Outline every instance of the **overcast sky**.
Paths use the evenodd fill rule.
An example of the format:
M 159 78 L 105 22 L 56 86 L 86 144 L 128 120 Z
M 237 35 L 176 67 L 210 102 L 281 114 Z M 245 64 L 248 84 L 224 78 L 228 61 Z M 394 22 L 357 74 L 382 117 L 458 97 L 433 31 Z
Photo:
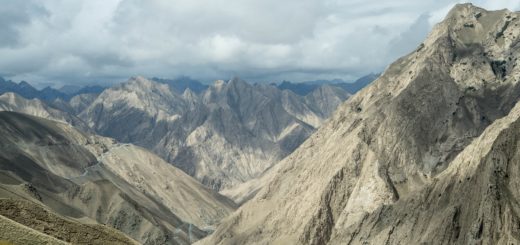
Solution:
M 235 75 L 254 82 L 287 80 L 298 81 L 339 78 L 349 80 L 371 72 L 379 72 L 395 59 L 414 49 L 426 36 L 433 24 L 441 20 L 457 1 L 445 0 L 218 0 L 0 0 L 0 75 L 18 81 L 23 79 L 35 83 L 71 84 L 92 82 L 105 83 L 122 81 L 133 75 L 154 76 L 168 78 L 184 75 L 200 80 L 227 79 Z M 472 3 L 490 9 L 519 9 L 519 0 L 479 0 Z

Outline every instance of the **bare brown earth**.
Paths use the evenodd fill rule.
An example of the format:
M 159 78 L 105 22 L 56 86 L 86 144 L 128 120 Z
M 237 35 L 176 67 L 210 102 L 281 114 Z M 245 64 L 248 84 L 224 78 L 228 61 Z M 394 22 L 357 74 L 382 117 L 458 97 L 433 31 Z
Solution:
M 42 206 L 29 201 L 9 199 L 0 199 L 0 215 L 1 215 L 34 230 L 68 243 L 79 244 L 138 244 L 137 242 L 129 238 L 122 233 L 114 229 L 104 225 L 94 224 L 82 224 L 57 215 Z
M 28 227 L 22 225 L 5 217 L 0 215 L 0 245 L 16 245 L 20 244 L 27 245 L 38 245 L 42 244 L 47 245 L 56 244 L 61 245 L 66 243 L 62 241 L 34 230 Z

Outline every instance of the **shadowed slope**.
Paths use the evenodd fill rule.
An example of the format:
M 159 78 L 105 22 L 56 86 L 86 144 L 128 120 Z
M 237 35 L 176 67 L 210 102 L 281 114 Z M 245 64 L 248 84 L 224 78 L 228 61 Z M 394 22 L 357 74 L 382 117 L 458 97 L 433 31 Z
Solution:
M 204 237 L 206 232 L 191 224 L 206 225 L 213 224 L 233 210 L 233 203 L 223 197 L 208 190 L 186 175 L 172 174 L 180 172 L 151 153 L 133 146 L 126 146 L 135 154 L 133 159 L 125 158 L 125 153 L 117 151 L 120 146 L 110 139 L 80 132 L 68 125 L 13 112 L 0 112 L 0 132 L 3 136 L 0 140 L 0 174 L 0 196 L 27 199 L 42 203 L 53 211 L 65 216 L 89 223 L 99 223 L 106 224 L 123 232 L 140 242 L 147 244 L 186 244 Z M 142 159 L 154 159 L 152 163 L 156 168 L 141 168 L 137 176 L 151 174 L 155 171 L 161 171 L 164 179 L 168 179 L 172 187 L 169 192 L 157 192 L 165 183 L 156 182 L 152 179 L 147 179 L 147 191 L 140 189 L 136 183 L 125 180 L 124 176 L 112 170 L 111 163 L 123 168 L 151 163 Z M 186 199 L 177 199 L 175 214 L 170 208 L 175 205 L 170 203 L 168 208 L 161 201 L 176 196 L 180 191 Z M 104 161 L 107 156 L 118 159 L 118 161 Z M 197 204 L 199 198 L 206 201 Z M 199 193 L 192 197 L 191 193 Z M 168 172 L 163 173 L 166 168 Z

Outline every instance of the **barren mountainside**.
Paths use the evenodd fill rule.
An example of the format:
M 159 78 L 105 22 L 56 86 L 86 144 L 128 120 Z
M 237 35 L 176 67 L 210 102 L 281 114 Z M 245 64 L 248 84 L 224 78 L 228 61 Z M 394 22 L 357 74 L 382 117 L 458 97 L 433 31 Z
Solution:
M 393 63 L 376 81 L 352 97 L 337 110 L 329 121 L 292 153 L 266 174 L 266 182 L 256 196 L 224 221 L 215 232 L 198 244 L 481 244 L 515 244 L 520 242 L 518 230 L 518 170 L 520 162 L 518 158 L 518 101 L 520 94 L 518 59 L 520 55 L 520 14 L 506 10 L 488 11 L 469 4 L 459 4 L 453 8 L 443 22 L 435 26 L 429 36 L 415 51 Z
M 161 1 L 81 1 L 64 5 L 49 1 L 0 1 L 0 62 L 0 244 L 190 245 L 520 245 L 520 1 L 473 0 L 493 10 L 458 1 L 385 2 L 337 1 L 274 2 L 253 0 L 222 4 L 198 1 L 175 2 Z M 352 76 L 377 70 L 353 82 Z M 212 80 L 232 75 L 231 80 Z M 181 76 L 171 79 L 151 76 Z M 392 62 L 387 59 L 405 54 Z M 20 79 L 33 79 L 33 85 Z M 498 6 L 510 6 L 515 12 Z M 242 80 L 235 73 L 254 82 Z M 381 74 L 381 65 L 388 65 Z
M 0 238 L 21 243 L 168 244 L 506 244 L 520 244 L 520 13 L 507 10 L 488 11 L 470 4 L 457 4 L 414 51 L 392 63 L 374 82 L 352 96 L 337 84 L 316 83 L 302 84 L 250 84 L 238 78 L 207 85 L 185 78 L 171 80 L 136 77 L 106 90 L 51 100 L 27 99 L 10 92 L 0 95 L 0 215 Z M 53 95 L 50 89 L 37 91 L 25 82 L 18 84 L 1 80 L 4 91 L 16 90 Z M 373 74 L 350 88 L 356 88 L 378 75 Z
M 339 88 L 324 86 L 304 97 L 288 91 L 282 91 L 274 86 L 258 84 L 252 85 L 236 78 L 226 82 L 220 81 L 197 93 L 188 88 L 181 94 L 164 84 L 159 83 L 140 77 L 136 77 L 120 85 L 106 90 L 78 115 L 99 134 L 115 138 L 123 142 L 130 142 L 154 151 L 169 162 L 180 168 L 206 185 L 216 190 L 228 189 L 258 176 L 292 151 L 321 125 L 334 109 L 350 95 Z
M 204 237 L 214 224 L 234 210 L 234 203 L 226 198 L 206 188 L 187 175 L 148 151 L 128 144 L 122 145 L 111 139 L 81 132 L 67 124 L 12 112 L 0 112 L 0 129 L 2 136 L 0 141 L 0 195 L 4 198 L 22 199 L 42 204 L 57 214 L 82 223 L 105 224 L 122 232 L 141 243 L 148 244 L 187 244 Z M 65 239 L 62 235 L 56 239 Z

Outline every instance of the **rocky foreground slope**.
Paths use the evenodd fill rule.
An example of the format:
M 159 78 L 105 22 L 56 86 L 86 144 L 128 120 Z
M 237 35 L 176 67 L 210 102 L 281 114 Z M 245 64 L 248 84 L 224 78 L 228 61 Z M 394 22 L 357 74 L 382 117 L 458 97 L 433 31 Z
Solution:
M 82 223 L 105 224 L 122 232 L 140 243 L 149 244 L 188 244 L 205 236 L 214 224 L 234 210 L 234 203 L 226 198 L 204 187 L 195 180 L 148 151 L 135 146 L 118 144 L 114 140 L 80 132 L 67 124 L 13 112 L 0 112 L 0 198 L 20 199 L 46 206 L 50 210 L 60 216 Z M 55 228 L 42 229 L 45 234 L 52 235 Z M 18 215 L 8 216 L 9 212 L 0 214 L 17 221 Z M 61 240 L 66 240 L 64 235 L 54 237 Z M 33 222 L 30 218 L 24 218 L 29 222 Z
M 520 13 L 506 11 L 487 11 L 469 4 L 459 4 L 454 7 L 443 22 L 435 26 L 428 38 L 413 52 L 391 64 L 379 79 L 343 104 L 330 120 L 291 154 L 265 175 L 268 181 L 256 196 L 223 222 L 211 236 L 203 240 L 200 244 L 483 244 L 520 244 L 519 215 L 519 135 L 520 93 L 518 59 L 520 55 Z
M 2 229 L 0 233 L 0 241 L 9 241 L 18 244 L 111 244 L 139 244 L 135 240 L 131 239 L 119 231 L 104 225 L 96 224 L 84 224 L 60 216 L 48 210 L 44 207 L 34 202 L 22 200 L 6 199 L 0 199 L 0 225 Z
M 271 85 L 249 84 L 237 78 L 228 82 L 220 81 L 197 93 L 187 89 L 181 94 L 166 85 L 140 77 L 136 77 L 120 85 L 106 90 L 78 115 L 99 134 L 115 138 L 123 142 L 130 142 L 152 150 L 169 162 L 174 164 L 206 185 L 216 190 L 228 189 L 258 176 L 296 148 L 302 142 L 328 117 L 333 110 L 349 96 L 345 91 L 335 87 L 324 86 L 305 96 L 299 96 L 290 91 L 283 91 Z

